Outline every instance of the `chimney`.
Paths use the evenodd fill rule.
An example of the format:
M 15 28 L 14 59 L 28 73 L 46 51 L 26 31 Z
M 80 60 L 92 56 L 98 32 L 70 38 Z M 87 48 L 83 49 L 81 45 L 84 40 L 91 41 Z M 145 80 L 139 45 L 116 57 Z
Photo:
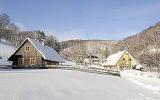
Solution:
M 44 39 L 40 39 L 36 41 L 40 43 L 44 46 L 45 46 L 45 40 Z
M 41 39 L 41 42 L 44 47 L 45 45 L 45 40 L 43 39 Z

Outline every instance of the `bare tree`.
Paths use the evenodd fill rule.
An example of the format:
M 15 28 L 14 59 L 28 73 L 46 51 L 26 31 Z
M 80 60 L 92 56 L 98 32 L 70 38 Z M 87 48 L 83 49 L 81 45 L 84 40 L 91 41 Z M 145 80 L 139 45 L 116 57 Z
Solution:
M 52 36 L 46 36 L 45 42 L 46 44 L 47 45 L 53 48 L 58 52 L 60 51 L 61 47 L 59 42 L 57 38 L 51 35 Z
M 4 13 L 5 14 L 0 15 L 0 41 L 1 39 L 1 38 L 5 38 L 7 35 L 9 31 L 8 32 L 8 27 L 10 23 L 10 19 L 8 15 Z

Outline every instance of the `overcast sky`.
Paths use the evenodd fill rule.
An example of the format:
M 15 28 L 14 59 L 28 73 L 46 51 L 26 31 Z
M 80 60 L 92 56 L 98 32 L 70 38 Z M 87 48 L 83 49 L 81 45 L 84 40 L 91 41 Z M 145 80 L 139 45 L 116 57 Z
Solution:
M 52 34 L 56 36 L 59 40 L 78 39 L 100 39 L 119 40 L 142 31 L 144 29 L 160 21 L 160 0 L 0 0 L 0 12 L 4 12 L 8 14 L 11 18 L 14 23 L 15 23 L 24 30 L 38 30 L 36 29 L 44 30 L 48 35 Z

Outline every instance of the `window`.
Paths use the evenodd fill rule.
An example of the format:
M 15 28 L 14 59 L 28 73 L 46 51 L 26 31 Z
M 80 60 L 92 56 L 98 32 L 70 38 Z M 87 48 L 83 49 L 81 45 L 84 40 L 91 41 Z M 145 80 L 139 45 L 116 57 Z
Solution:
M 36 58 L 30 58 L 30 64 L 32 65 L 36 64 Z
M 125 61 L 125 58 L 123 58 L 123 61 Z
M 18 58 L 18 65 L 23 65 L 24 63 L 24 58 Z
M 128 60 L 131 61 L 131 58 Z
M 29 46 L 25 46 L 25 51 L 29 51 L 30 49 L 30 47 Z

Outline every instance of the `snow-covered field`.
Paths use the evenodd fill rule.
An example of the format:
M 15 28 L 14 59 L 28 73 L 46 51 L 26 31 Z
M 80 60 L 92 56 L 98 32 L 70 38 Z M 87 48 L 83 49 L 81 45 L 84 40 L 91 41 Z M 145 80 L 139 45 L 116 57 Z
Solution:
M 4 70 L 4 69 L 0 71 L 0 99 L 3 100 L 160 100 L 160 94 L 159 94 L 135 84 L 123 78 L 98 74 L 81 72 L 68 70 L 56 69 L 26 70 L 22 69 L 16 70 Z
M 137 84 L 152 90 L 156 91 L 160 93 L 160 73 L 152 72 L 143 72 L 136 70 L 125 70 L 121 72 L 121 77 L 125 78 L 132 81 L 133 82 Z

